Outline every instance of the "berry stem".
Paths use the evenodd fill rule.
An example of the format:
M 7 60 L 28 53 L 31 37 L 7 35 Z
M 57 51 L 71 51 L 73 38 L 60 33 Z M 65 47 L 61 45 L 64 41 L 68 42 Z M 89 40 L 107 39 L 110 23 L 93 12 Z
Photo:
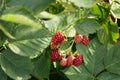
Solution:
M 74 41 L 72 39 L 70 43 L 71 43 L 70 49 L 72 49 L 72 47 L 74 43 Z
M 55 68 L 57 68 L 57 66 L 56 62 L 53 62 L 54 69 Z
M 1 52 L 6 49 L 2 46 L 0 48 L 0 52 Z

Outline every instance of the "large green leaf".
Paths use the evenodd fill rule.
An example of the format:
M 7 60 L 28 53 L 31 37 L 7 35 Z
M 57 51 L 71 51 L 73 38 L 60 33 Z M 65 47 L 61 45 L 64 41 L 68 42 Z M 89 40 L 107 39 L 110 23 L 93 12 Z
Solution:
M 12 78 L 16 80 L 21 80 L 30 78 L 30 75 L 33 69 L 33 66 L 31 60 L 29 58 L 20 56 L 13 53 L 9 50 L 5 50 L 7 51 L 2 52 L 1 56 L 0 60 L 1 58 L 1 66 L 5 73 L 11 77 Z
M 51 66 L 50 55 L 49 57 L 50 53 L 49 54 L 50 51 L 48 49 L 49 52 L 45 53 L 39 57 L 35 62 L 34 60 L 35 67 L 34 74 L 33 72 L 34 76 L 36 76 L 38 78 L 49 78 L 50 64 Z
M 111 9 L 113 13 L 113 16 L 120 19 L 120 0 L 114 0 L 114 2 L 112 4 Z
M 49 5 L 50 4 L 53 2 L 55 2 L 55 0 L 46 0 L 48 1 L 44 0 L 7 0 L 7 5 L 10 7 L 18 6 L 23 7 L 33 12 L 34 13 L 42 11 L 46 9 Z
M 11 39 L 15 39 L 16 38 L 12 36 L 5 28 L 6 27 L 2 27 L 4 26 L 0 24 L 0 30 L 2 30 L 2 31 L 5 35 Z
M 51 32 L 55 33 L 56 31 L 62 31 L 63 32 L 64 31 L 65 33 L 69 33 L 70 30 L 68 30 L 72 24 L 73 25 L 76 21 L 78 19 L 78 14 L 77 14 L 75 12 L 74 13 L 62 13 L 56 16 L 55 16 L 51 20 L 44 21 L 45 25 Z M 67 30 L 68 30 L 68 31 Z
M 76 47 L 79 53 L 83 54 L 83 56 L 84 62 L 86 67 L 90 73 L 96 75 L 102 71 L 103 69 L 104 71 L 104 63 L 103 65 L 104 60 L 102 59 L 104 59 L 104 55 L 105 55 L 107 51 L 102 44 L 101 45 L 97 39 L 93 39 L 89 44 L 87 47 L 82 45 L 83 44 L 77 44 Z
M 0 66 L 0 80 L 7 80 L 7 76 L 1 68 Z
M 0 0 L 0 16 L 4 7 L 5 1 L 6 0 Z
M 116 45 L 109 49 L 108 53 L 106 53 L 104 61 L 105 65 L 105 69 L 106 69 L 110 72 L 117 74 L 119 74 L 120 76 L 120 51 L 119 47 L 120 49 L 120 44 L 118 45 Z
M 13 30 L 14 32 L 14 29 L 16 25 L 16 24 L 13 23 L 0 20 L 0 28 L 1 32 L 0 30 L 0 36 L 3 41 L 6 39 L 9 39 L 7 38 L 11 39 L 15 39 L 15 38 L 12 33 Z M 4 37 L 4 40 L 3 39 Z
M 13 33 L 15 37 L 17 40 L 13 41 L 11 41 L 8 45 L 11 50 L 15 53 L 20 55 L 25 56 L 35 57 L 41 54 L 44 49 L 50 44 L 51 38 L 51 34 L 46 28 L 40 29 L 32 28 L 27 26 L 19 25 L 21 26 L 17 26 Z
M 118 75 L 113 74 L 108 72 L 103 72 L 103 73 L 99 75 L 97 79 L 100 80 L 120 80 L 120 76 Z
M 83 35 L 87 35 L 91 33 L 95 33 L 100 27 L 99 23 L 97 23 L 97 21 L 93 19 L 86 19 L 82 20 L 78 21 L 78 22 L 75 27 L 77 29 L 75 30 L 79 32 L 78 33 Z
M 81 66 L 77 68 L 77 67 L 72 66 L 68 68 L 63 71 L 67 77 L 71 80 L 93 80 L 91 75 L 90 74 L 82 64 Z
M 47 11 L 43 11 L 41 12 L 35 16 L 41 19 L 51 19 L 55 17 L 56 17 L 56 15 L 48 13 Z
M 0 19 L 6 21 L 16 23 L 22 24 L 37 28 L 41 28 L 43 26 L 41 24 L 37 22 L 33 15 L 31 15 L 31 13 L 24 8 L 18 7 L 12 7 L 14 8 L 9 8 L 4 11 L 3 15 L 0 16 Z
M 68 0 L 72 2 L 77 6 L 80 7 L 92 7 L 93 5 L 94 4 L 98 1 L 96 0 Z

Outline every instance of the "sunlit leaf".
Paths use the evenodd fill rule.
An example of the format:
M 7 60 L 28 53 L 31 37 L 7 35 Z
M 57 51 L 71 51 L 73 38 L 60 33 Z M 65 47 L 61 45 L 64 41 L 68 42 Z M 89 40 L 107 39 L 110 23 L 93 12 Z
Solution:
M 33 66 L 30 59 L 26 57 L 19 56 L 8 50 L 7 50 L 3 52 L 2 53 L 0 57 L 2 58 L 0 58 L 1 60 L 1 66 L 5 73 L 11 77 L 11 78 L 20 80 L 25 79 L 29 79 L 30 77 L 30 75 L 33 69 Z

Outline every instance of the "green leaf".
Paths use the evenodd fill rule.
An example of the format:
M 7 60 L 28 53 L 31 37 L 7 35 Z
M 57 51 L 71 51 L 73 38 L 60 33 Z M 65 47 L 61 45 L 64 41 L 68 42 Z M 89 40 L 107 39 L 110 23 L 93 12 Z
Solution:
M 3 41 L 1 39 L 0 41 L 0 46 L 2 46 L 3 45 Z
M 2 27 L 4 26 L 0 24 L 0 30 L 2 30 L 5 35 L 11 39 L 15 39 L 16 38 L 12 36 L 5 28 L 6 27 Z M 1 45 L 1 41 L 0 43 Z
M 66 50 L 71 47 L 71 43 L 68 41 L 64 42 L 60 47 L 60 50 Z
M 59 3 L 53 3 L 48 7 L 46 11 L 48 11 L 50 13 L 54 14 L 58 14 L 62 12 L 63 10 L 64 12 L 64 8 L 63 4 L 60 4 L 62 3 L 58 1 Z
M 104 72 L 100 75 L 99 75 L 97 79 L 100 80 L 120 80 L 120 76 L 118 75 L 107 72 Z
M 74 37 L 76 35 L 76 31 L 74 27 L 70 26 L 70 28 L 64 31 L 65 36 L 68 37 Z
M 41 24 L 36 21 L 36 20 L 33 16 L 32 14 L 31 16 L 31 13 L 25 9 L 20 7 L 12 7 L 14 8 L 9 8 L 4 11 L 3 15 L 0 16 L 0 19 L 6 21 L 16 23 L 22 24 L 37 28 L 41 28 L 43 26 Z
M 105 45 L 109 43 L 113 43 L 117 42 L 117 40 L 119 36 L 119 32 L 118 27 L 115 23 L 111 21 L 111 22 L 106 25 L 105 23 L 102 28 L 99 30 L 97 36 L 98 34 L 98 39 L 99 39 L 101 43 L 105 44 Z
M 115 0 L 112 4 L 111 9 L 113 13 L 113 16 L 120 19 L 120 0 Z
M 101 12 L 100 10 L 101 10 L 101 7 L 100 7 L 96 4 L 91 8 L 92 10 L 92 14 L 97 17 L 102 17 Z M 99 8 L 100 8 L 100 9 L 99 9 Z
M 12 33 L 13 32 L 15 27 L 16 27 L 16 24 L 13 23 L 0 20 L 1 29 L 0 32 L 0 36 L 2 41 L 4 41 L 9 38 L 10 39 L 15 40 L 15 38 Z
M 71 25 L 75 23 L 77 19 L 77 15 L 74 11 L 74 13 L 62 13 L 56 16 L 50 20 L 44 21 L 45 25 L 49 30 L 50 31 L 54 33 L 58 31 L 61 31 L 67 33 L 67 32 L 70 31 L 68 29 L 70 29 Z M 68 30 L 68 31 L 67 31 L 65 30 Z
M 5 0 L 0 0 L 0 16 L 1 14 L 5 4 Z
M 99 23 L 97 23 L 97 21 L 93 19 L 86 19 L 82 20 L 78 21 L 78 22 L 75 27 L 76 31 L 78 31 L 79 34 L 86 35 L 91 34 L 96 32 L 100 27 Z
M 90 74 L 85 68 L 82 64 L 81 66 L 77 68 L 77 67 L 72 66 L 68 68 L 67 68 L 63 71 L 65 74 L 69 79 L 70 80 L 93 80 L 91 75 Z
M 93 5 L 94 4 L 98 1 L 96 0 L 68 0 L 72 2 L 77 6 L 80 7 L 92 7 Z
M 8 45 L 9 48 L 15 53 L 23 56 L 36 57 L 42 53 L 45 48 L 47 48 L 51 41 L 51 34 L 46 28 L 40 29 L 32 28 L 27 26 L 21 25 L 19 26 L 17 26 L 13 33 L 14 35 L 17 40 L 15 41 L 11 41 Z
M 107 51 L 105 47 L 104 49 L 104 46 L 102 44 L 101 45 L 97 39 L 92 39 L 94 40 L 90 41 L 89 45 L 87 47 L 82 45 L 83 44 L 77 44 L 76 47 L 79 53 L 82 54 L 83 54 L 83 56 L 84 62 L 86 67 L 90 73 L 96 75 L 103 70 L 104 70 L 104 65 L 103 64 L 104 60 L 102 59 L 104 59 L 104 55 L 105 55 Z
M 15 54 L 9 50 L 4 51 L 1 55 L 1 59 L 0 57 L 1 61 L 1 66 L 5 73 L 12 78 L 16 80 L 18 80 L 29 79 L 30 77 L 30 75 L 33 69 L 33 66 L 30 59 L 26 57 L 19 56 Z
M 117 40 L 119 37 L 119 32 L 118 25 L 113 22 L 110 22 L 109 27 L 109 31 L 111 31 L 110 34 L 113 42 L 117 42 Z
M 51 14 L 45 11 L 41 12 L 37 15 L 35 16 L 41 19 L 51 19 L 57 16 L 52 14 Z
M 107 45 L 111 39 L 109 41 L 109 34 L 107 33 L 105 28 L 101 28 L 98 32 L 97 34 L 98 36 L 99 41 L 104 44 Z
M 7 76 L 1 68 L 0 66 L 0 80 L 7 80 Z
M 109 49 L 108 53 L 106 53 L 104 61 L 105 65 L 105 69 L 106 69 L 110 72 L 117 74 L 119 74 L 120 76 L 120 51 L 119 47 L 120 49 L 120 44 L 118 45 L 116 45 Z
M 50 64 L 51 66 L 50 56 L 50 52 L 49 54 L 50 50 L 49 52 L 45 53 L 39 57 L 35 62 L 34 60 L 35 68 L 35 69 L 33 73 L 35 77 L 36 76 L 39 80 L 39 78 L 49 78 Z
M 55 2 L 55 0 L 46 0 L 48 1 L 44 0 L 16 0 L 18 1 L 14 0 L 9 0 L 11 1 L 7 0 L 7 5 L 10 7 L 14 7 L 18 6 L 23 7 L 29 10 L 30 11 L 34 12 L 32 13 L 37 13 L 44 10 L 53 2 Z
M 2 0 L 0 1 L 0 5 L 2 4 Z M 1 6 L 0 7 L 1 9 Z

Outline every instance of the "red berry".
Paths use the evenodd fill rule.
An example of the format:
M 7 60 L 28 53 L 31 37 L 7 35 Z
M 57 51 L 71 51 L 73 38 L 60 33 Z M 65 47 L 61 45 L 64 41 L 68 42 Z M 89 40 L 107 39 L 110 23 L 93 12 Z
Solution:
M 61 32 L 57 32 L 52 38 L 52 42 L 53 44 L 58 45 L 60 43 L 61 45 L 64 41 L 64 37 Z
M 85 36 L 83 36 L 82 44 L 86 46 L 89 44 L 89 38 Z
M 62 66 L 66 66 L 67 64 L 67 59 L 62 59 L 60 62 L 61 67 Z
M 81 65 L 82 63 L 82 59 L 83 61 L 82 55 L 77 55 L 79 54 L 75 55 L 75 58 L 73 60 L 73 65 L 77 67 Z
M 51 61 L 55 62 L 55 61 L 59 60 L 61 56 L 60 55 L 58 51 L 59 50 L 53 50 L 51 56 L 50 57 Z
M 65 66 L 71 66 L 73 62 L 73 57 L 70 55 L 68 55 L 67 58 L 67 65 Z
M 76 35 L 74 38 L 74 42 L 76 43 L 80 43 L 82 41 L 83 37 L 82 35 Z

